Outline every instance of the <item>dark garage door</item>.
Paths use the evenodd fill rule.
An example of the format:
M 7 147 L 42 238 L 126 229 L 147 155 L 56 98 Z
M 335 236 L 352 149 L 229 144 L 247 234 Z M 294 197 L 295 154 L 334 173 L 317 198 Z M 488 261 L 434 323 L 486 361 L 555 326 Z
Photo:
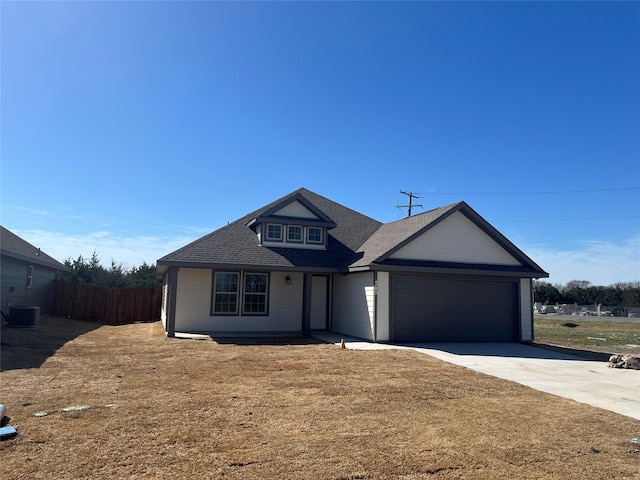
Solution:
M 517 301 L 517 282 L 506 280 L 405 275 L 393 275 L 392 280 L 392 296 L 391 303 L 393 342 L 509 342 L 516 341 L 518 336 Z

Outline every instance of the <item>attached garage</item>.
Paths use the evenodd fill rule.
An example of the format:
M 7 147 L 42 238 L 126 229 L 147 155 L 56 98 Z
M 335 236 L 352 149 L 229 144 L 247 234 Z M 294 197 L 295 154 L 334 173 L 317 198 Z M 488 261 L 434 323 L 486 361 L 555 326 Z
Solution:
M 526 342 L 533 340 L 532 278 L 549 277 L 539 266 L 464 202 L 458 202 L 389 223 L 382 223 L 305 189 L 299 189 L 158 260 L 156 273 L 166 281 L 162 320 L 169 337 L 178 332 L 303 332 L 321 329 L 376 342 Z M 235 279 L 230 285 L 231 311 L 212 309 L 212 271 L 224 272 Z M 244 272 L 267 274 L 266 292 L 258 292 L 264 307 L 260 313 L 247 308 L 246 299 L 255 296 Z
M 450 276 L 394 274 L 391 278 L 391 341 L 396 342 L 513 342 L 519 339 L 519 322 L 518 279 L 496 277 Z

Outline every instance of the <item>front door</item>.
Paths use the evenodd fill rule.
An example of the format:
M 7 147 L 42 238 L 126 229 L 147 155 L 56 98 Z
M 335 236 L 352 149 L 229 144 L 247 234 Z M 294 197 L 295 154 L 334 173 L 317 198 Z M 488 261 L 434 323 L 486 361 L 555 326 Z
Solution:
M 329 277 L 325 275 L 312 275 L 311 302 L 311 323 L 310 328 L 313 330 L 327 330 L 328 312 L 328 283 Z

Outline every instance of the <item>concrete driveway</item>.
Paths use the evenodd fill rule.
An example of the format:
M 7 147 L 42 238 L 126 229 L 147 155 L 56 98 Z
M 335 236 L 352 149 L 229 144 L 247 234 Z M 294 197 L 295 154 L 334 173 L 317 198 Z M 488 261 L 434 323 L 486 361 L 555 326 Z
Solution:
M 521 344 L 457 344 L 443 343 L 399 345 L 378 344 L 359 340 L 332 333 L 319 333 L 316 337 L 328 342 L 339 345 L 344 337 L 347 349 L 411 349 L 479 372 L 515 382 L 542 391 L 608 410 L 640 420 L 640 370 L 609 369 L 607 362 L 586 360 L 578 357 Z

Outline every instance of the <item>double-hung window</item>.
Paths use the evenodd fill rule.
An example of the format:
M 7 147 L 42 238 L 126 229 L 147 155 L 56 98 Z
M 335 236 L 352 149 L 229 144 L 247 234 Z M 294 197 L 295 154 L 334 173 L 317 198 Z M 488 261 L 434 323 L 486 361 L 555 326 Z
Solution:
M 213 281 L 211 315 L 266 315 L 268 311 L 268 284 L 269 277 L 267 273 L 239 272 L 214 272 Z
M 220 314 L 233 315 L 238 313 L 239 301 L 239 273 L 233 272 L 214 272 L 212 308 L 212 314 Z
M 245 273 L 244 278 L 243 303 L 243 314 L 267 314 L 268 282 L 268 275 L 265 273 Z

